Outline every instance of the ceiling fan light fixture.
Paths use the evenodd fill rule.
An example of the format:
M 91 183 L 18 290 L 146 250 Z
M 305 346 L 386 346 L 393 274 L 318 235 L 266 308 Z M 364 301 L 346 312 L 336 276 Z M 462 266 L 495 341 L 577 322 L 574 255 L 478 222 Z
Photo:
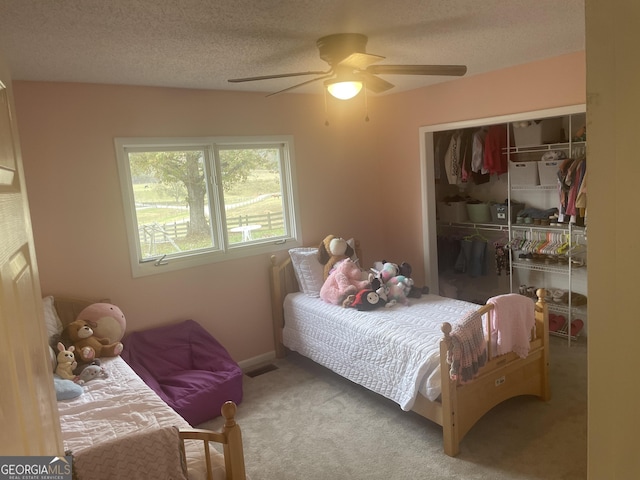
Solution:
M 363 82 L 358 80 L 333 79 L 325 81 L 325 85 L 329 93 L 334 97 L 343 100 L 347 100 L 354 97 L 362 90 Z

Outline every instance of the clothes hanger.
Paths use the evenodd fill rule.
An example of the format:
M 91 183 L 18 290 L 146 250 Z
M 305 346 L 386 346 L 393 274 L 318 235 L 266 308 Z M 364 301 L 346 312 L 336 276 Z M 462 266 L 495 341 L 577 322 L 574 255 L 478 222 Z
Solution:
M 475 231 L 474 233 L 464 237 L 464 240 L 469 241 L 473 239 L 474 238 L 478 238 L 486 242 L 490 241 L 479 232 L 477 227 L 475 227 Z

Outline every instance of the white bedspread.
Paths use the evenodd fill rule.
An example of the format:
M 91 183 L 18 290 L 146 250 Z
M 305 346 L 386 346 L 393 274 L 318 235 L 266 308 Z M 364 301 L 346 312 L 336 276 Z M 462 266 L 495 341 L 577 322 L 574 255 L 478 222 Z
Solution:
M 410 306 L 397 305 L 368 312 L 332 305 L 300 293 L 287 295 L 284 302 L 285 324 L 283 336 L 284 345 L 354 382 L 397 402 L 403 410 L 411 410 L 419 391 L 431 400 L 437 399 L 440 394 L 439 342 L 443 335 L 441 328 L 443 322 L 455 324 L 469 312 L 480 308 L 476 304 L 434 295 L 424 295 L 419 299 L 411 299 Z
M 126 436 L 133 433 L 148 432 L 164 427 L 190 428 L 190 425 L 151 390 L 121 357 L 102 359 L 102 364 L 108 374 L 108 378 L 100 378 L 89 381 L 84 386 L 85 392 L 77 398 L 58 402 L 65 451 L 71 450 L 75 456 L 88 449 L 100 450 L 105 442 Z M 186 441 L 186 449 L 189 478 L 205 478 L 204 455 L 195 441 Z M 225 479 L 223 455 L 212 450 L 215 473 L 215 478 Z

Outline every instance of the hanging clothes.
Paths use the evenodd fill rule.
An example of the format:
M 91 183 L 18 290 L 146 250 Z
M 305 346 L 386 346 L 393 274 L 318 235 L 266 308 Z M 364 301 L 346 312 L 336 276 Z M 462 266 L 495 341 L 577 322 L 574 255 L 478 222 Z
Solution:
M 443 184 L 447 184 L 448 182 L 445 171 L 445 157 L 453 132 L 448 131 L 434 133 L 434 175 L 437 182 Z
M 474 183 L 478 185 L 490 182 L 490 176 L 488 171 L 484 166 L 484 161 L 485 139 L 487 132 L 487 128 L 483 127 L 474 133 L 472 139 L 472 149 L 471 172 L 471 176 Z
M 460 169 L 461 173 L 460 178 L 463 183 L 468 182 L 471 178 L 471 167 L 473 152 L 473 129 L 466 129 L 462 131 L 461 138 L 460 165 Z
M 491 174 L 499 175 L 506 173 L 508 169 L 506 149 L 507 145 L 507 126 L 503 124 L 501 125 L 494 125 L 490 126 L 485 137 L 484 158 L 484 168 Z
M 486 260 L 487 248 L 487 240 L 482 238 L 475 237 L 471 238 L 463 238 L 460 243 L 461 249 L 457 260 L 454 266 L 454 270 L 458 273 L 467 273 L 472 277 L 483 276 L 487 274 Z
M 447 179 L 449 184 L 455 184 L 460 183 L 460 157 L 459 157 L 461 149 L 461 135 L 460 131 L 456 131 L 452 134 L 449 146 L 445 155 L 445 168 Z
M 558 177 L 560 185 L 559 189 L 560 203 L 560 213 L 562 217 L 567 216 L 581 216 L 577 206 L 576 202 L 586 174 L 586 159 L 582 158 L 576 159 L 570 159 L 565 160 L 561 165 L 558 172 Z M 586 198 L 580 201 L 585 201 L 586 206 Z
M 587 180 L 586 163 L 585 165 L 585 170 L 575 204 L 577 209 L 579 209 L 579 213 L 581 217 L 585 217 L 586 213 L 587 203 Z

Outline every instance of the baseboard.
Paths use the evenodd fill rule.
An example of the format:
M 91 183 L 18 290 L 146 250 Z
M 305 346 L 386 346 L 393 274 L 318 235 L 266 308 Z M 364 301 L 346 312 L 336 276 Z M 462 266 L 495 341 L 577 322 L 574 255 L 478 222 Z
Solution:
M 275 351 L 271 351 L 264 354 L 254 357 L 238 362 L 239 365 L 243 372 L 254 369 L 258 367 L 262 366 L 271 362 L 276 359 Z

